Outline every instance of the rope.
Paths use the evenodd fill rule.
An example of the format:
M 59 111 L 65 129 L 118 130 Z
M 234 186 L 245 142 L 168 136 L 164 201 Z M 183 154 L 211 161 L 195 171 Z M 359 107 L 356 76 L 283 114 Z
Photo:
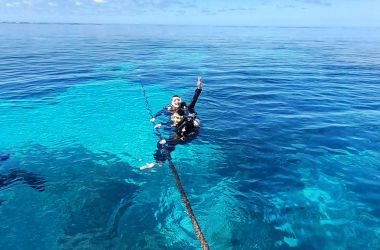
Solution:
M 176 184 L 177 188 L 180 193 L 181 198 L 186 208 L 187 215 L 188 215 L 191 221 L 193 228 L 194 231 L 198 239 L 203 250 L 207 250 L 210 248 L 209 247 L 205 239 L 198 223 L 191 207 L 191 205 L 187 197 L 184 189 L 180 180 L 180 178 L 176 169 L 172 161 L 172 159 L 169 151 L 163 145 L 163 149 L 166 156 L 168 160 L 169 166 L 174 177 Z M 148 110 L 150 117 L 153 118 L 153 115 L 152 110 L 149 103 L 143 83 L 140 80 L 141 87 L 145 101 L 145 105 L 147 110 Z M 157 129 L 156 133 L 155 133 L 159 140 L 163 139 L 161 134 Z

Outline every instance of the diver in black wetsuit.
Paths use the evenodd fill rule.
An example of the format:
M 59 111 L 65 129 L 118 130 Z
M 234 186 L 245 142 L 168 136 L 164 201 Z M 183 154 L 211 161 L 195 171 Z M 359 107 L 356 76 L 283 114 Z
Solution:
M 20 182 L 27 184 L 34 189 L 40 192 L 44 191 L 45 190 L 44 185 L 44 183 L 47 183 L 45 179 L 33 173 L 25 171 L 26 170 L 11 169 L 8 174 L 0 174 L 0 191 L 4 190 L 9 186 L 13 184 L 13 183 Z M 9 159 L 10 155 L 8 154 L 6 155 L 0 155 L 0 160 L 3 161 Z M 1 206 L 1 202 L 0 200 L 0 204 Z
M 159 129 L 163 125 L 165 125 L 164 129 L 172 133 L 168 140 L 163 139 L 157 143 L 157 149 L 154 155 L 156 162 L 152 163 L 148 163 L 140 168 L 141 170 L 146 168 L 150 168 L 157 164 L 162 164 L 166 159 L 165 151 L 163 153 L 163 146 L 170 152 L 174 151 L 176 144 L 184 144 L 189 142 L 197 136 L 200 123 L 199 119 L 196 118 L 195 105 L 202 91 L 203 82 L 201 77 L 198 77 L 197 86 L 193 97 L 189 105 L 182 101 L 180 97 L 176 95 L 172 97 L 171 104 L 165 107 L 160 111 L 156 113 L 150 121 L 155 122 L 157 117 L 164 115 L 170 117 L 170 121 L 166 123 L 159 123 L 154 126 L 155 129 Z

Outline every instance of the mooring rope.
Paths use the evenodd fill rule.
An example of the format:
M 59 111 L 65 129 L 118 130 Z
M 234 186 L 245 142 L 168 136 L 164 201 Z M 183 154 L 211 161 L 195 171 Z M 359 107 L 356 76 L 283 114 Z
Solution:
M 176 169 L 172 161 L 172 159 L 170 153 L 166 148 L 167 147 L 163 146 L 163 149 L 166 156 L 168 160 L 169 166 L 174 177 L 178 190 L 180 193 L 181 198 L 186 208 L 187 213 L 190 219 L 195 233 L 201 245 L 202 249 L 206 250 L 210 249 L 205 239 L 198 223 L 194 214 L 190 203 L 187 197 L 184 189 L 180 180 L 180 178 Z M 140 81 L 141 88 L 144 96 L 146 109 L 147 109 L 151 118 L 153 118 L 154 117 L 146 94 L 145 88 L 142 81 Z M 157 130 L 155 134 L 156 134 L 160 142 L 163 138 L 160 132 Z

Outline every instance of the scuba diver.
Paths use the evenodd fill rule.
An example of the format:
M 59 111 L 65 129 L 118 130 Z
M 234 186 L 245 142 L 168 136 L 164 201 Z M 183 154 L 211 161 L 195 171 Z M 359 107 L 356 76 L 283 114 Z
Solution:
M 157 143 L 157 149 L 153 156 L 154 156 L 155 162 L 146 164 L 139 169 L 141 170 L 152 167 L 157 164 L 161 166 L 167 157 L 164 151 L 164 147 L 169 153 L 174 151 L 176 145 L 188 143 L 196 137 L 198 133 L 200 125 L 200 120 L 196 117 L 195 106 L 198 99 L 202 91 L 203 82 L 201 77 L 198 77 L 196 90 L 189 105 L 188 105 L 177 95 L 172 96 L 171 103 L 155 114 L 150 120 L 154 124 L 158 116 L 163 115 L 171 119 L 167 122 L 162 122 L 154 125 L 154 129 L 160 129 L 164 124 L 164 130 L 171 134 L 167 140 L 163 139 Z

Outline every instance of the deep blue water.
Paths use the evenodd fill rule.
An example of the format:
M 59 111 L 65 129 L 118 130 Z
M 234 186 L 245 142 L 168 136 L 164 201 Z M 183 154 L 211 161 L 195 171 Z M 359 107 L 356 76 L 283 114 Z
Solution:
M 177 146 L 172 156 L 196 216 L 211 249 L 380 249 L 380 28 L 278 28 L 97 25 L 0 24 L 0 153 L 10 153 L 10 159 L 0 162 L 0 178 L 13 180 L 0 188 L 0 246 L 5 249 L 198 249 L 199 246 L 167 164 L 143 171 L 138 167 L 152 161 L 157 139 L 150 123 L 140 83 L 144 84 L 150 105 L 156 112 L 169 102 L 171 94 L 180 94 L 186 101 L 192 97 L 198 74 L 204 77 L 204 88 L 196 108 L 202 124 L 199 136 L 189 144 Z M 34 184 L 30 180 L 30 175 L 47 182 Z

